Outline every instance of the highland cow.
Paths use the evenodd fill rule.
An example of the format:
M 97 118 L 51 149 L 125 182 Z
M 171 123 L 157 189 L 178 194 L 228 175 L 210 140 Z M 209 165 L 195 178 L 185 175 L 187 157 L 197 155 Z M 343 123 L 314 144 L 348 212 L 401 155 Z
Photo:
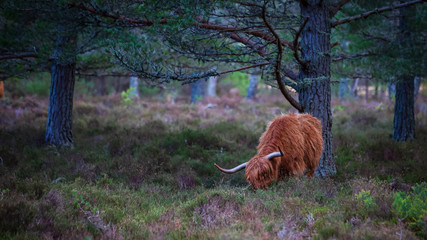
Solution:
M 287 176 L 297 176 L 306 175 L 311 178 L 314 176 L 314 172 L 320 161 L 323 146 L 322 129 L 320 121 L 316 118 L 308 114 L 291 114 L 289 115 L 283 115 L 276 118 L 271 122 L 260 138 L 260 142 L 257 148 L 257 154 L 248 162 L 242 164 L 232 169 L 224 169 L 215 164 L 218 169 L 225 173 L 234 173 L 246 168 L 245 176 L 255 190 L 259 188 L 263 188 L 267 186 L 274 180 Z

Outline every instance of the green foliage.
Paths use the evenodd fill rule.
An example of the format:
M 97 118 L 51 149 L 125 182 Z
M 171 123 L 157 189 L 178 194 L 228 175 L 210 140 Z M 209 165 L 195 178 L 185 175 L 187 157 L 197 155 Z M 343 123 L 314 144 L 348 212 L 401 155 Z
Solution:
M 21 86 L 22 90 L 25 95 L 35 95 L 42 96 L 44 97 L 49 96 L 50 78 L 50 74 L 46 72 L 41 72 L 43 73 L 37 73 L 32 76 L 29 80 L 20 82 L 17 86 Z
M 153 96 L 157 95 L 160 91 L 161 89 L 158 87 L 151 87 L 141 84 L 138 87 L 138 91 L 140 92 L 142 96 Z
M 94 86 L 94 82 L 92 81 L 88 81 L 84 79 L 76 79 L 74 89 L 76 95 L 87 96 L 87 95 L 91 95 L 93 92 L 95 87 Z
M 224 79 L 220 81 L 220 85 L 225 85 L 229 84 L 234 88 L 240 89 L 239 90 L 240 95 L 244 96 L 246 93 L 247 89 L 249 85 L 249 75 L 245 73 L 239 72 L 234 72 L 232 73 L 227 75 Z
M 413 192 L 411 193 L 399 192 L 395 194 L 395 198 L 393 204 L 399 217 L 403 219 L 408 222 L 410 227 L 415 231 L 420 234 L 425 230 L 425 219 L 427 215 L 427 184 L 417 184 L 412 188 Z
M 372 196 L 371 195 L 370 190 L 366 191 L 362 189 L 359 193 L 355 195 L 356 199 L 362 202 L 366 209 L 371 209 L 377 206 Z
M 5 195 L 9 192 L 10 192 L 9 188 L 1 189 L 0 187 L 0 200 L 3 200 L 4 196 Z
M 342 111 L 346 108 L 343 107 L 345 106 L 338 105 L 334 106 L 334 109 L 337 111 Z
M 72 194 L 74 198 L 73 202 L 76 208 L 81 209 L 85 211 L 89 211 L 93 214 L 95 214 L 99 211 L 97 207 L 92 205 L 89 201 L 85 201 L 82 194 L 78 194 L 77 190 L 73 190 L 72 193 Z
M 135 88 L 131 87 L 125 91 L 122 91 L 121 93 L 122 99 L 122 103 L 128 105 L 132 104 L 133 100 L 132 102 L 131 95 L 133 90 L 134 92 Z

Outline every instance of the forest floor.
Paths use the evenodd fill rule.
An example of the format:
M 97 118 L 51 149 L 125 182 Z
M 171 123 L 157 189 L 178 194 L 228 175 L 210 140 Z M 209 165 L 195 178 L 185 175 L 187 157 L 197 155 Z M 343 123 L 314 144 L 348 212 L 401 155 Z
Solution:
M 245 180 L 243 172 L 225 176 L 214 167 L 214 162 L 228 168 L 248 160 L 255 154 L 258 141 L 268 122 L 283 112 L 288 113 L 291 109 L 283 98 L 261 95 L 257 101 L 246 101 L 239 97 L 224 97 L 192 105 L 179 98 L 174 103 L 158 97 L 143 98 L 126 104 L 119 95 L 103 97 L 79 97 L 74 101 L 73 126 L 75 144 L 72 149 L 58 149 L 45 146 L 43 142 L 48 102 L 46 97 L 26 97 L 0 101 L 0 239 L 389 239 L 427 239 L 427 189 L 425 181 L 427 170 L 427 128 L 426 93 L 417 100 L 416 115 L 416 140 L 398 144 L 391 139 L 394 105 L 388 102 L 347 100 L 343 101 L 333 100 L 333 144 L 337 173 L 334 177 L 309 179 L 304 177 L 284 179 L 263 190 L 254 191 Z

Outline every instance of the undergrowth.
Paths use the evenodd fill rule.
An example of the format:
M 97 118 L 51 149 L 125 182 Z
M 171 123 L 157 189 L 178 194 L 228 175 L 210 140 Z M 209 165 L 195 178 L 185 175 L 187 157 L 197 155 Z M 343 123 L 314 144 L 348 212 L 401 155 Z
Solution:
M 255 154 L 258 140 L 268 121 L 277 114 L 276 107 L 256 103 L 233 108 L 219 104 L 216 109 L 210 110 L 200 105 L 173 104 L 136 100 L 123 106 L 120 96 L 77 100 L 73 111 L 75 146 L 70 149 L 56 149 L 45 147 L 43 142 L 46 102 L 26 98 L 3 104 L 0 132 L 0 239 L 309 239 L 426 239 L 426 186 L 422 183 L 427 167 L 425 163 L 427 126 L 417 125 L 417 139 L 408 143 L 396 143 L 390 139 L 392 113 L 387 110 L 357 108 L 350 104 L 340 103 L 342 109 L 334 113 L 334 150 L 338 172 L 335 177 L 309 179 L 304 177 L 285 179 L 274 183 L 267 189 L 254 192 L 244 178 L 244 172 L 225 176 L 214 167 L 214 163 L 229 168 L 248 160 Z M 21 115 L 9 109 L 25 109 Z

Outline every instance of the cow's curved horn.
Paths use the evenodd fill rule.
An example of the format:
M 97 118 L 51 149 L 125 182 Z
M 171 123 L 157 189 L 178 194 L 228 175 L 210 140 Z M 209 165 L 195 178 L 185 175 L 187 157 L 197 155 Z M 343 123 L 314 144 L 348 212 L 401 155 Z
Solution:
M 270 160 L 274 158 L 275 157 L 280 157 L 284 155 L 281 149 L 280 150 L 280 146 L 279 148 L 278 146 L 279 152 L 274 152 L 267 155 L 266 158 Z
M 216 164 L 214 164 L 219 170 L 225 173 L 230 174 L 235 173 L 245 168 L 247 164 L 247 162 L 246 162 L 242 164 L 241 164 L 234 168 L 230 169 L 224 169 L 220 167 Z

